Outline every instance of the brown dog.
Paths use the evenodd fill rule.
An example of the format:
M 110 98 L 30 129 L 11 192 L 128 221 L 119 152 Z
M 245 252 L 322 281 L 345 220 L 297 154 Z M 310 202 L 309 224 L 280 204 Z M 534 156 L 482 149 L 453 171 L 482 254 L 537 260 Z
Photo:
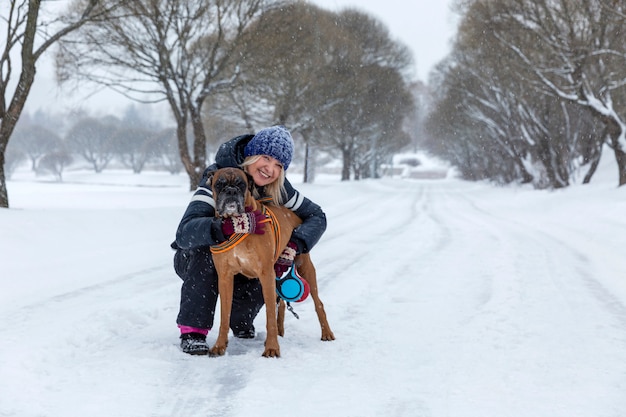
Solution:
M 239 273 L 249 278 L 260 278 L 266 310 L 266 321 L 267 333 L 263 357 L 280 357 L 280 349 L 277 335 L 284 336 L 284 322 L 285 302 L 280 300 L 277 315 L 276 302 L 276 277 L 273 265 L 289 240 L 293 229 L 301 223 L 300 218 L 290 210 L 267 203 L 266 208 L 270 215 L 271 222 L 265 223 L 265 234 L 249 234 L 237 244 L 226 249 L 212 249 L 214 262 L 218 275 L 218 286 L 220 297 L 221 318 L 218 338 L 209 353 L 214 356 L 223 355 L 226 351 L 232 302 L 234 276 Z M 262 204 L 253 198 L 250 190 L 252 185 L 243 170 L 235 168 L 223 168 L 214 172 L 209 180 L 213 190 L 213 197 L 216 203 L 216 217 L 226 217 L 244 213 L 245 207 L 251 207 L 255 210 L 262 208 Z M 295 264 L 299 273 L 308 283 L 322 332 L 322 340 L 327 341 L 335 339 L 327 320 L 323 304 L 319 297 L 315 269 L 308 254 L 301 254 L 295 258 Z M 277 226 L 280 233 L 274 233 Z

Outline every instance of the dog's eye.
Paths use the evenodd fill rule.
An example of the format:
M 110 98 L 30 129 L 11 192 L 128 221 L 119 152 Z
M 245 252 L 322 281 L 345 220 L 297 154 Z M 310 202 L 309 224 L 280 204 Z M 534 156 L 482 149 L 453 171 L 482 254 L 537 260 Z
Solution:
M 224 188 L 227 184 L 227 182 L 226 180 L 222 178 L 218 178 L 216 181 L 214 186 L 216 190 L 220 190 Z
M 245 190 L 247 187 L 246 182 L 240 179 L 235 183 L 236 187 L 242 190 Z

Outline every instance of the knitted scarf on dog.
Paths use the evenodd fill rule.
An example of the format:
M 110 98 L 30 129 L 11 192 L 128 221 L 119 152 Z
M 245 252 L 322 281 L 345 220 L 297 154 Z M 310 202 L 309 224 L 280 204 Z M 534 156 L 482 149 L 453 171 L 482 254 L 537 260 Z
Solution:
M 263 223 L 269 222 L 272 226 L 271 231 L 272 229 L 275 241 L 275 248 L 274 259 L 276 259 L 278 255 L 278 242 L 280 242 L 280 226 L 274 214 L 264 203 L 271 200 L 265 199 L 259 200 L 261 203 L 261 212 L 269 218 Z M 233 248 L 242 242 L 246 238 L 250 235 L 247 233 L 234 233 L 224 242 L 210 247 L 211 253 L 223 253 Z

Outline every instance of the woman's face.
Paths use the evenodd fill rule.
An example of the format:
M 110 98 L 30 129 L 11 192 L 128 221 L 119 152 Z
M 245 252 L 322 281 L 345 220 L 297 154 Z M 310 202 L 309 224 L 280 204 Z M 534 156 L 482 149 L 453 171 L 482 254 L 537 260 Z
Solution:
M 269 184 L 277 180 L 282 169 L 282 164 L 276 159 L 267 155 L 262 155 L 258 160 L 247 167 L 247 171 L 252 177 L 256 185 L 261 187 Z

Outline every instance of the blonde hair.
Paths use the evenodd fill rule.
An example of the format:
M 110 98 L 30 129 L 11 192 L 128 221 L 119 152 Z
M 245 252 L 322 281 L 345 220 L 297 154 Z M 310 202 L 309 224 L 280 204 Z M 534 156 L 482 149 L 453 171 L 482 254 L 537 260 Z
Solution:
M 282 205 L 283 200 L 283 196 L 286 192 L 284 184 L 285 180 L 285 171 L 283 167 L 281 167 L 278 178 L 271 183 L 264 186 L 263 188 L 265 192 L 266 196 L 270 197 L 275 205 Z M 247 167 L 258 161 L 263 155 L 253 155 L 246 158 L 241 165 L 241 167 L 246 173 L 248 172 Z M 260 197 L 257 187 L 253 187 L 253 197 L 258 200 Z

